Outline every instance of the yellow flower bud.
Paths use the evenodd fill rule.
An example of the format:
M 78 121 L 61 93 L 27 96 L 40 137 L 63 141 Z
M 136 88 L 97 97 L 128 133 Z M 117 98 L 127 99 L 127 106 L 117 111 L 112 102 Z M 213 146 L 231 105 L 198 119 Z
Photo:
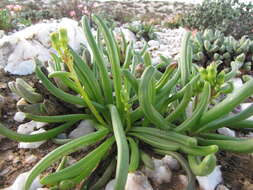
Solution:
M 64 49 L 65 48 L 66 48 L 68 44 L 68 40 L 69 42 L 68 37 L 67 30 L 65 28 L 61 28 L 59 31 L 60 41 Z
M 53 48 L 58 52 L 60 51 L 60 47 L 59 34 L 58 32 L 54 32 L 50 34 L 50 36 Z

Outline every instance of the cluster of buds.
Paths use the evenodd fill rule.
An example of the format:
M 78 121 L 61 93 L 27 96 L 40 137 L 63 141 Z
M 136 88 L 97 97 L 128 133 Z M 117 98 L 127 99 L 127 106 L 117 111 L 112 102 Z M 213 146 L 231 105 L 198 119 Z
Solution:
M 63 28 L 62 28 L 57 32 L 53 32 L 51 35 L 51 40 L 52 46 L 57 52 L 61 58 L 63 63 L 65 63 L 69 68 L 73 67 L 71 65 L 73 64 L 73 60 L 72 56 L 69 51 L 68 44 L 69 41 L 68 37 L 67 30 Z
M 68 48 L 68 41 L 69 41 L 68 39 L 67 30 L 63 28 L 58 31 L 60 32 L 53 32 L 51 35 L 51 40 L 53 48 L 59 53 L 62 51 L 63 51 Z
M 201 78 L 204 81 L 208 81 L 210 84 L 212 88 L 212 97 L 217 97 L 222 91 L 222 93 L 231 92 L 232 88 L 233 87 L 229 84 L 230 85 L 224 85 L 225 83 L 225 71 L 223 70 L 220 72 L 219 73 L 217 67 L 218 67 L 216 62 L 212 62 L 211 64 L 206 67 L 208 68 L 200 68 L 199 70 Z
M 201 68 L 199 71 L 202 79 L 209 82 L 210 83 L 212 87 L 220 86 L 224 83 L 225 79 L 225 73 L 226 72 L 222 71 L 219 73 L 218 74 L 217 68 L 217 64 L 215 62 L 211 63 L 208 67 L 207 65 L 207 68 Z

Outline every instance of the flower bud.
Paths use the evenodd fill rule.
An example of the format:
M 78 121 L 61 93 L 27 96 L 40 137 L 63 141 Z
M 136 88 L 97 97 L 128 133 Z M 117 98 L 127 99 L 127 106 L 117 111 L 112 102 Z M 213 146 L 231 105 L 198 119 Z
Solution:
M 206 69 L 204 68 L 200 68 L 199 71 L 200 75 L 202 79 L 207 80 L 207 77 L 208 73 Z
M 68 40 L 69 42 L 68 37 L 67 30 L 65 28 L 61 28 L 59 31 L 60 41 L 63 47 L 66 48 L 68 44 Z
M 60 46 L 59 33 L 58 32 L 54 32 L 50 34 L 50 36 L 53 48 L 57 51 L 60 51 Z

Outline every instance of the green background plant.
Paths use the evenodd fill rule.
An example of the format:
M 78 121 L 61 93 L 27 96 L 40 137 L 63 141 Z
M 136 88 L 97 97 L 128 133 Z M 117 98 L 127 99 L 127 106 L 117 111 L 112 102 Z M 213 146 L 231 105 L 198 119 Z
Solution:
M 240 2 L 237 0 L 204 0 L 202 4 L 199 5 L 194 9 L 185 14 L 182 20 L 182 25 L 188 28 L 202 30 L 209 28 L 211 29 L 215 29 L 219 30 L 227 35 L 231 35 L 238 39 L 242 37 L 243 35 L 247 35 L 251 36 L 253 35 L 252 31 L 253 17 L 253 5 L 250 1 L 249 3 Z

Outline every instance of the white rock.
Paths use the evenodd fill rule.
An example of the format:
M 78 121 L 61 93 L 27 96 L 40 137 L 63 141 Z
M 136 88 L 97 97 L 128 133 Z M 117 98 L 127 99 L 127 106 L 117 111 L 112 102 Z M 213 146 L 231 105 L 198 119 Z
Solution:
M 188 180 L 187 176 L 183 175 L 179 175 L 178 177 L 181 184 L 185 187 L 188 185 Z
M 133 48 L 137 49 L 141 49 L 145 46 L 144 45 L 143 41 L 138 41 L 132 45 L 135 47 Z
M 181 167 L 180 166 L 177 160 L 172 157 L 173 156 L 166 155 L 162 160 L 163 164 L 168 166 L 171 170 L 177 170 Z
M 190 118 L 193 112 L 193 103 L 194 102 L 190 101 L 186 109 L 186 113 L 187 119 L 189 116 Z
M 169 46 L 167 45 L 161 44 L 159 50 L 162 51 L 169 51 Z
M 20 148 L 29 149 L 29 148 L 33 149 L 37 148 L 46 142 L 46 140 L 44 141 L 35 142 L 27 143 L 23 142 L 19 143 L 18 147 Z M 35 131 L 29 134 L 33 135 L 31 134 L 37 134 L 42 133 L 47 131 L 43 129 L 39 129 L 38 131 Z
M 236 135 L 235 131 L 232 130 L 226 127 L 221 127 L 223 128 L 220 128 L 217 130 L 219 134 L 224 134 L 222 135 L 228 136 L 235 137 Z
M 74 50 L 78 50 L 80 48 L 80 44 L 84 44 L 87 45 L 85 38 L 82 31 L 78 25 L 78 22 L 67 18 L 62 18 L 59 22 L 55 21 L 48 23 L 40 23 L 26 28 L 11 35 L 2 37 L 0 40 L 0 68 L 4 68 L 5 72 L 9 72 L 12 74 L 21 75 L 25 75 L 30 74 L 34 72 L 35 66 L 33 62 L 33 58 L 37 58 L 44 62 L 48 61 L 50 58 L 50 51 L 54 51 L 50 47 L 50 38 L 49 34 L 56 31 L 60 28 L 65 28 L 68 32 L 69 44 Z
M 160 57 L 157 56 L 157 57 L 152 58 L 152 63 L 153 65 L 157 65 L 157 64 L 161 63 L 161 61 Z
M 21 123 L 25 120 L 25 113 L 23 112 L 16 112 L 14 116 L 14 120 Z
M 27 173 L 23 173 L 18 176 L 12 186 L 9 187 L 4 190 L 18 190 L 23 189 L 24 185 L 25 185 L 26 179 L 29 174 L 29 172 L 25 172 Z M 42 187 L 42 186 L 39 181 L 39 177 L 36 177 L 31 186 L 29 190 L 36 190 L 41 187 Z
M 163 164 L 162 160 L 154 159 L 153 158 L 154 164 L 154 170 L 148 169 L 150 168 L 145 168 L 145 174 L 151 179 L 153 183 L 159 185 L 163 183 L 169 183 L 171 181 L 172 173 L 169 167 Z
M 5 67 L 5 71 L 15 75 L 28 75 L 33 73 L 35 69 L 35 65 L 32 60 L 26 60 L 28 61 L 15 62 L 11 62 Z
M 253 104 L 251 103 L 245 103 L 241 104 L 241 109 L 242 111 L 246 109 Z M 253 116 L 252 116 L 248 118 L 246 119 L 248 120 L 253 120 Z
M 231 79 L 231 81 L 233 84 L 234 89 L 233 92 L 239 89 L 243 84 L 242 80 L 239 78 L 235 78 Z
M 122 31 L 126 39 L 126 41 L 129 41 L 127 42 L 131 41 L 136 42 L 137 40 L 135 34 L 133 32 L 126 28 L 120 28 Z M 116 31 L 118 30 L 116 29 L 115 29 Z M 120 31 L 119 29 L 118 31 Z
M 23 134 L 29 134 L 34 131 L 37 125 L 35 121 L 31 121 L 26 123 L 25 123 L 18 126 L 17 132 Z
M 39 129 L 47 125 L 49 123 L 40 122 L 36 122 L 32 120 L 32 121 L 22 124 L 18 126 L 17 132 L 23 134 L 28 134 L 32 133 L 35 129 Z
M 156 48 L 158 46 L 159 48 L 160 43 L 158 41 L 154 40 L 150 40 L 149 42 L 148 40 L 148 45 L 151 47 L 155 46 Z
M 4 176 L 10 172 L 12 170 L 11 167 L 8 167 L 6 168 L 2 170 L 1 169 L 0 176 Z M 5 190 L 5 189 L 4 188 L 4 190 Z
M 159 49 L 159 46 L 150 46 L 147 50 L 153 54 L 155 54 L 153 53 Z
M 86 135 L 95 131 L 95 127 L 94 129 L 92 122 L 88 120 L 83 120 L 77 127 L 77 128 L 70 132 L 69 137 L 70 138 L 75 139 L 73 138 L 78 138 L 82 136 Z
M 110 181 L 109 181 L 106 186 L 105 189 L 106 190 L 114 190 L 115 179 L 114 179 Z
M 216 186 L 221 183 L 223 179 L 222 178 L 222 174 L 220 168 L 222 166 L 216 166 L 216 167 L 212 173 L 207 176 L 198 176 L 196 177 L 199 183 L 200 187 L 201 188 L 203 189 L 201 190 L 215 190 Z
M 125 190 L 153 190 L 152 186 L 151 185 L 148 180 L 147 176 L 145 176 L 142 172 L 138 171 L 137 171 L 133 173 L 129 173 L 127 179 Z
M 48 125 L 48 123 L 42 122 L 35 122 L 36 124 L 36 129 L 39 129 Z
M 33 155 L 28 156 L 25 160 L 25 163 L 29 164 L 33 163 L 38 159 L 37 156 L 36 156 L 32 154 Z

